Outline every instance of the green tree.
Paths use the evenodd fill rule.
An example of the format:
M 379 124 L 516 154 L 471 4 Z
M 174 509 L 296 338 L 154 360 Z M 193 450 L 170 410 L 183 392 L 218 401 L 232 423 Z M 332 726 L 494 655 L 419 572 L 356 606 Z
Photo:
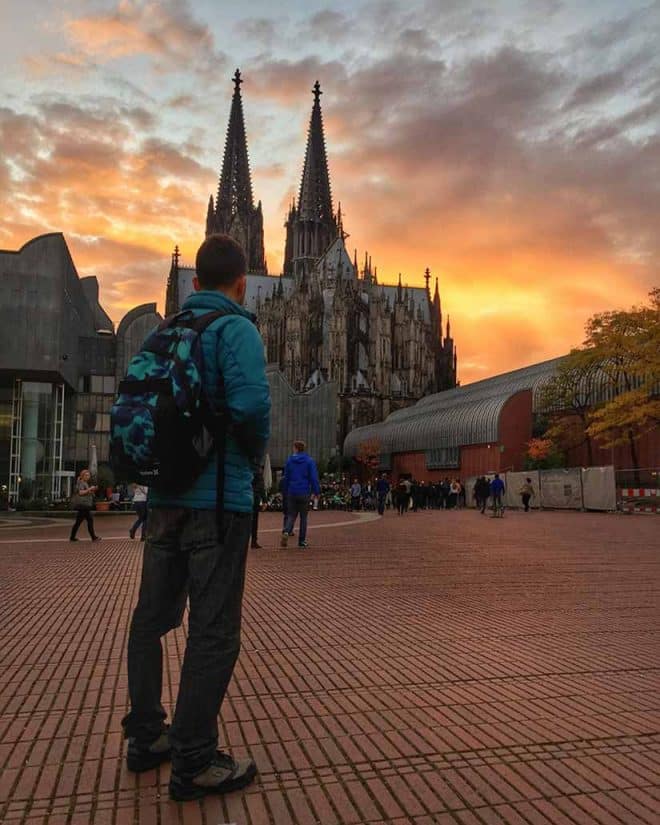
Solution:
M 587 434 L 607 447 L 628 444 L 636 481 L 639 481 L 639 461 L 635 441 L 660 424 L 660 399 L 658 393 L 660 385 L 660 287 L 650 293 L 650 304 L 627 311 L 613 311 L 596 314 L 587 323 L 583 354 L 598 370 L 598 376 L 608 399 L 590 413 Z
M 595 384 L 594 379 L 597 370 L 592 361 L 590 354 L 575 348 L 562 362 L 551 380 L 542 388 L 540 396 L 540 405 L 546 415 L 550 416 L 545 436 L 565 450 L 586 445 L 589 465 L 593 463 L 593 451 L 592 438 L 588 430 L 590 421 L 589 417 L 594 401 Z

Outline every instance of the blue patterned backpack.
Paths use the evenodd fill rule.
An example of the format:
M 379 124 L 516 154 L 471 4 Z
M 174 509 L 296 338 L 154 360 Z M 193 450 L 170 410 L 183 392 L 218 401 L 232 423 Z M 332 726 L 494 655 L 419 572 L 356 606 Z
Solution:
M 130 361 L 126 376 L 119 384 L 117 397 L 111 409 L 110 438 L 110 460 L 118 481 L 145 484 L 164 494 L 176 494 L 187 490 L 200 474 L 215 450 L 224 453 L 226 423 L 223 411 L 211 410 L 203 388 L 203 361 L 201 333 L 216 319 L 232 312 L 228 311 L 213 311 L 197 317 L 190 311 L 185 311 L 165 319 L 146 339 L 141 349 Z M 219 459 L 219 501 L 222 495 L 220 475 L 224 462 Z

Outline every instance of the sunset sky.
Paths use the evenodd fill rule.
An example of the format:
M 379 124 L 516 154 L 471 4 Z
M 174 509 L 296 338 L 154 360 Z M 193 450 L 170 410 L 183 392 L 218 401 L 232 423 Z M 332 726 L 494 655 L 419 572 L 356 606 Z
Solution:
M 557 355 L 580 343 L 584 322 L 594 311 L 639 303 L 660 278 L 660 2 L 649 0 L 431 0 L 416 2 L 319 1 L 127 0 L 0 0 L 0 248 L 16 249 L 38 233 L 63 231 L 80 274 L 99 277 L 102 303 L 116 322 L 135 304 L 156 300 L 162 312 L 171 251 L 178 242 L 185 263 L 191 263 L 203 235 L 208 197 L 217 187 L 235 67 L 240 67 L 255 198 L 263 201 L 268 265 L 272 274 L 281 272 L 286 207 L 299 184 L 315 79 L 320 82 L 334 205 L 341 201 L 348 248 L 371 253 L 380 281 L 422 285 L 426 266 L 440 279 L 443 311 L 450 314 L 459 354 L 459 379 L 464 383 Z

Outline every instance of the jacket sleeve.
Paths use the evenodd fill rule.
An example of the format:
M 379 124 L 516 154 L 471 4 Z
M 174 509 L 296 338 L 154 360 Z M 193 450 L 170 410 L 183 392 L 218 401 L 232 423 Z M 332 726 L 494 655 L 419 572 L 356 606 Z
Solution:
M 256 462 L 260 462 L 265 454 L 270 432 L 270 415 L 271 403 L 269 386 L 266 376 L 264 350 L 262 339 L 253 323 L 249 319 L 239 316 L 231 316 L 226 321 L 218 338 L 218 360 L 223 373 L 225 400 L 233 425 L 233 434 L 242 450 Z
M 314 460 L 310 458 L 309 461 L 309 472 L 312 491 L 314 495 L 320 495 L 320 487 L 317 468 Z

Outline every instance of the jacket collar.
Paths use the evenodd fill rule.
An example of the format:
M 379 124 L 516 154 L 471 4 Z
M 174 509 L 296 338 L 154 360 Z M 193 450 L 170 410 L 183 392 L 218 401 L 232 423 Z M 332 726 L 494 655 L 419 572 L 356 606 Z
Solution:
M 244 316 L 253 322 L 256 320 L 256 316 L 221 292 L 212 290 L 201 290 L 190 295 L 185 301 L 181 310 L 198 309 L 202 309 L 211 311 L 216 310 L 229 310 L 235 314 Z

